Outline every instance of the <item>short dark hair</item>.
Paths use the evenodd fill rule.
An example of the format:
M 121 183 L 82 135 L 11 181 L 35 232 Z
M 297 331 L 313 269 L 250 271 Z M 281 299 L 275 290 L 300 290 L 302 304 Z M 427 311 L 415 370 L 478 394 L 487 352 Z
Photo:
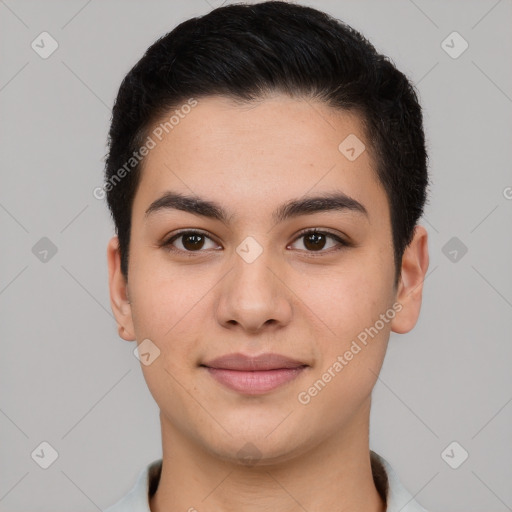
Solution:
M 268 1 L 252 5 L 235 4 L 215 9 L 203 16 L 186 20 L 151 45 L 122 81 L 113 109 L 105 171 L 105 186 L 107 200 L 119 238 L 122 274 L 128 279 L 128 261 L 132 208 L 144 161 L 132 158 L 146 140 L 152 127 L 173 109 L 190 99 L 218 95 L 242 102 L 258 101 L 277 91 L 298 98 L 319 100 L 333 108 L 358 114 L 364 126 L 368 149 L 376 167 L 375 171 L 386 192 L 389 203 L 397 284 L 399 278 L 403 253 L 413 238 L 414 228 L 423 211 L 428 186 L 427 157 L 424 138 L 422 112 L 414 87 L 402 72 L 398 71 L 389 58 L 378 53 L 370 42 L 352 27 L 316 9 L 280 1 Z

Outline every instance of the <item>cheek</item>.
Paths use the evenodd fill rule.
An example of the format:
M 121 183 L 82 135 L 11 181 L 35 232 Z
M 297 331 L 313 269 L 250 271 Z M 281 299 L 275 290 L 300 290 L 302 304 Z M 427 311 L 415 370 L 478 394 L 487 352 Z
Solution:
M 132 281 L 134 300 L 132 311 L 136 337 L 139 343 L 148 338 L 159 350 L 159 356 L 149 365 L 142 365 L 143 374 L 149 390 L 157 404 L 167 411 L 186 411 L 192 406 L 189 395 L 184 391 L 183 387 L 194 393 L 194 382 L 190 380 L 191 369 L 195 366 L 198 353 L 198 344 L 204 336 L 204 323 L 200 320 L 206 318 L 208 305 L 205 294 L 212 285 L 207 281 L 193 277 L 186 277 L 184 273 L 171 272 L 168 266 L 164 272 L 154 266 L 145 273 L 140 267 L 138 275 L 133 274 Z M 186 421 L 182 417 L 174 419 L 176 424 Z
M 380 260 L 373 257 L 373 261 L 367 261 L 363 258 L 355 258 L 352 263 L 347 262 L 337 268 L 331 267 L 315 273 L 311 273 L 305 284 L 302 280 L 296 282 L 296 289 L 299 296 L 315 316 L 324 322 L 317 323 L 321 329 L 331 330 L 332 338 L 342 341 L 355 336 L 362 330 L 374 324 L 380 314 L 385 312 L 390 306 L 392 284 L 387 275 L 388 270 L 381 265 Z
M 314 335 L 318 360 L 318 364 L 305 386 L 299 391 L 303 394 L 297 397 L 298 402 L 311 408 L 310 412 L 317 409 L 327 422 L 342 423 L 348 420 L 350 413 L 360 406 L 370 396 L 385 356 L 393 311 L 382 321 L 380 315 L 385 314 L 391 307 L 385 279 L 375 279 L 369 266 L 363 266 L 365 271 L 343 271 L 324 279 L 311 280 L 307 292 L 307 306 L 314 312 L 317 331 Z
M 179 331 L 185 329 L 190 332 L 197 323 L 193 320 L 198 314 L 202 307 L 201 300 L 206 292 L 213 284 L 213 276 L 208 277 L 205 273 L 200 274 L 193 266 L 183 267 L 174 266 L 166 262 L 159 250 L 151 249 L 151 253 L 138 255 L 134 250 L 133 257 L 133 266 L 130 270 L 130 293 L 133 299 L 132 310 L 135 330 L 138 339 L 148 338 L 165 343 L 170 339 L 180 336 Z
M 389 271 L 373 251 L 373 257 L 366 259 L 363 254 L 336 270 L 332 269 L 317 274 L 314 279 L 308 279 L 308 284 L 299 295 L 307 297 L 306 304 L 314 314 L 313 318 L 317 331 L 315 336 L 318 364 L 310 384 L 315 387 L 311 390 L 313 396 L 316 392 L 320 399 L 315 401 L 329 408 L 342 402 L 348 407 L 351 403 L 354 407 L 370 394 L 383 362 L 389 337 L 391 322 L 395 312 L 392 308 L 391 280 L 388 275 Z

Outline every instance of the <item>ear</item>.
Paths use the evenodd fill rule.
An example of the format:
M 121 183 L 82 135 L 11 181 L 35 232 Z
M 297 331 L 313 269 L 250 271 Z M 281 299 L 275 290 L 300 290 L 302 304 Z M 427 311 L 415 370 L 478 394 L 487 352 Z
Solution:
M 396 300 L 402 305 L 402 308 L 397 314 L 391 322 L 391 331 L 402 334 L 406 333 L 413 329 L 418 319 L 421 307 L 422 298 L 423 284 L 429 264 L 428 243 L 428 234 L 424 227 L 417 225 L 414 231 L 414 235 L 412 240 L 405 250 L 402 258 L 401 273 L 397 290 Z
M 134 341 L 135 339 L 131 307 L 128 291 L 128 285 L 121 271 L 120 255 L 119 248 L 119 241 L 116 235 L 108 242 L 107 252 L 107 256 L 109 275 L 109 283 L 111 308 L 113 312 L 118 325 L 118 332 L 120 337 L 127 341 Z

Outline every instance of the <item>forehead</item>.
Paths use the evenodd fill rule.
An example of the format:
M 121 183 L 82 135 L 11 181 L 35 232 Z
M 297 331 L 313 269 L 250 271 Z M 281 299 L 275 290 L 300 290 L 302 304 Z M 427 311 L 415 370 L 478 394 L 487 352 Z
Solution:
M 377 178 L 362 123 L 357 114 L 335 110 L 322 103 L 277 95 L 249 104 L 241 104 L 224 97 L 209 97 L 198 99 L 194 107 L 181 110 L 179 106 L 154 126 L 149 135 L 155 144 L 143 162 L 142 176 L 134 204 L 134 211 L 139 211 L 168 189 L 210 198 L 221 203 L 228 201 L 232 206 L 241 208 L 257 204 L 281 203 L 285 197 L 296 198 L 312 192 L 342 191 L 364 203 L 386 200 L 384 192 Z

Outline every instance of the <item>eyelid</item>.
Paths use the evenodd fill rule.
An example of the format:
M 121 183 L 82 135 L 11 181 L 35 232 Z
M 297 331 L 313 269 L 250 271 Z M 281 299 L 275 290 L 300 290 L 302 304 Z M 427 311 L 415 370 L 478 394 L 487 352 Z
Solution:
M 327 228 L 305 228 L 298 232 L 295 237 L 294 241 L 302 236 L 306 234 L 315 233 L 328 235 L 338 240 L 339 241 L 348 245 L 349 242 L 344 239 L 339 233 L 332 231 Z
M 295 235 L 295 237 L 292 243 L 294 243 L 299 239 L 305 235 L 317 233 L 316 234 L 328 235 L 327 236 L 333 239 L 338 243 L 337 247 L 327 249 L 327 250 L 312 251 L 308 251 L 302 250 L 299 252 L 305 253 L 309 256 L 316 257 L 316 256 L 320 257 L 324 255 L 328 255 L 336 252 L 342 249 L 353 246 L 353 244 L 347 240 L 341 235 L 328 229 L 318 228 L 305 228 Z
M 161 242 L 160 246 L 168 249 L 169 250 L 185 253 L 194 254 L 192 253 L 206 252 L 201 250 L 197 251 L 185 251 L 176 248 L 171 244 L 185 234 L 196 234 L 201 235 L 218 244 L 214 238 L 208 233 L 199 229 L 195 228 L 190 228 L 188 229 L 183 229 L 177 232 L 166 238 Z

